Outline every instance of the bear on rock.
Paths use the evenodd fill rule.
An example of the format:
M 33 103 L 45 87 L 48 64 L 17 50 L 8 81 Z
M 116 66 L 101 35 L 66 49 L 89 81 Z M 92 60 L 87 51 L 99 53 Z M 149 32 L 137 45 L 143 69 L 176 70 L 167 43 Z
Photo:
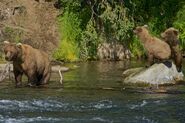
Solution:
M 182 54 L 180 49 L 178 36 L 179 34 L 178 30 L 172 27 L 171 27 L 167 29 L 162 33 L 161 32 L 161 36 L 164 40 L 165 41 L 170 45 L 171 51 L 171 55 L 172 53 L 171 57 L 174 61 L 178 72 L 181 72 L 182 65 L 182 61 L 183 57 L 182 59 Z
M 9 41 L 4 41 L 4 45 L 3 50 L 4 50 L 5 58 L 7 61 L 12 61 L 13 63 L 13 70 L 15 78 L 16 84 L 16 86 L 20 86 L 22 82 L 22 75 L 25 74 L 28 78 L 28 85 L 31 86 L 35 86 L 42 85 L 48 83 L 49 79 L 50 79 L 51 71 L 50 61 L 48 55 L 43 51 L 36 49 L 29 45 L 25 44 L 18 43 L 18 44 L 7 42 Z
M 155 58 L 156 59 L 162 61 L 168 60 L 170 58 L 171 54 L 171 50 L 169 45 L 164 41 L 163 41 L 156 37 L 152 36 L 149 32 L 147 28 L 148 28 L 147 25 L 143 25 L 145 26 L 140 26 L 136 27 L 133 31 L 139 38 L 141 42 L 144 46 L 145 50 L 146 49 L 148 57 L 148 65 L 146 66 L 149 66 L 153 64 Z

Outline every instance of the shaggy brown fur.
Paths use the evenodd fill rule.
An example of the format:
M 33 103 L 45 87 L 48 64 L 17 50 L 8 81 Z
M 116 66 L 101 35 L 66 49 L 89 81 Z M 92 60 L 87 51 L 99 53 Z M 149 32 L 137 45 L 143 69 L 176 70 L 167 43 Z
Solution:
M 182 56 L 181 51 L 179 46 L 178 31 L 178 30 L 172 27 L 167 29 L 162 33 L 161 32 L 161 37 L 170 45 L 171 51 L 172 56 L 171 54 L 171 56 L 174 61 L 177 68 L 178 72 L 180 72 L 182 67 Z
M 13 61 L 13 66 L 16 84 L 16 86 L 20 86 L 21 84 L 21 79 L 23 74 L 24 74 L 28 77 L 28 81 L 30 86 L 35 85 L 40 85 L 45 84 L 49 81 L 51 72 L 49 71 L 51 70 L 50 63 L 48 55 L 44 52 L 40 50 L 34 48 L 29 45 L 18 43 L 20 44 L 9 43 L 11 42 L 5 41 L 4 42 L 4 47 L 5 59 L 8 61 Z
M 134 32 L 139 38 L 144 46 L 144 47 L 147 51 L 148 59 L 148 65 L 152 65 L 154 61 L 154 57 L 155 58 L 159 60 L 168 60 L 170 58 L 171 54 L 171 50 L 169 45 L 165 42 L 155 37 L 150 35 L 148 30 L 147 27 L 148 26 L 138 26 L 134 31 Z

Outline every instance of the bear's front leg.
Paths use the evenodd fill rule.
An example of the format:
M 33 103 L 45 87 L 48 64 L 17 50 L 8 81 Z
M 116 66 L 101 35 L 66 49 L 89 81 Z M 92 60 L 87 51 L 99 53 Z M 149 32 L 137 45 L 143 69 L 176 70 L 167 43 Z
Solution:
M 153 54 L 149 53 L 148 54 L 148 59 L 146 67 L 148 67 L 152 65 L 154 60 L 154 58 Z
M 182 55 L 180 51 L 178 52 L 176 52 L 175 55 L 175 61 L 174 59 L 176 67 L 178 72 L 181 72 L 182 70 Z
M 16 71 L 14 70 L 15 81 L 16 83 L 16 87 L 20 87 L 22 84 L 22 77 L 23 73 L 18 71 Z

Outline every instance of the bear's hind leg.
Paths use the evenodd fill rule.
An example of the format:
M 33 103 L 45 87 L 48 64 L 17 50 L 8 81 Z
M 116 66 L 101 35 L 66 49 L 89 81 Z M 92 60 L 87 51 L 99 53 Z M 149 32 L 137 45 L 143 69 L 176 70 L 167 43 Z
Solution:
M 176 67 L 178 72 L 181 72 L 182 70 L 182 55 L 180 51 L 175 53 L 175 58 L 174 59 Z
M 44 75 L 43 76 L 43 77 L 40 82 L 41 85 L 47 84 L 50 78 L 51 74 L 50 72 Z
M 36 84 L 38 86 L 42 84 L 43 74 L 37 74 L 37 80 L 38 80 Z
M 43 76 L 40 82 L 42 85 L 47 84 L 50 79 L 51 73 L 51 66 L 49 65 L 47 65 L 47 68 L 46 66 L 43 74 Z
M 50 65 L 47 67 L 46 68 L 44 71 L 42 78 L 40 82 L 41 85 L 47 84 L 50 79 L 51 73 L 51 69 Z
M 38 82 L 37 75 L 35 74 L 38 74 L 33 71 L 29 71 L 27 74 L 28 80 L 28 86 L 33 87 L 31 86 L 35 86 Z

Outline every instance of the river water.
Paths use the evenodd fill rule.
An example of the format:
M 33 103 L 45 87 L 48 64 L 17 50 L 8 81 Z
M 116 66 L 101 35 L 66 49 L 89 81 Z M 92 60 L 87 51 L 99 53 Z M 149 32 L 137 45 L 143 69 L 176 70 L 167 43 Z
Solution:
M 59 82 L 60 78 L 57 74 L 53 74 L 49 86 L 42 88 L 31 88 L 25 87 L 19 88 L 15 88 L 13 83 L 10 81 L 0 83 L 0 122 L 5 123 L 184 123 L 185 121 L 185 85 L 180 85 L 173 87 L 180 93 L 150 93 L 143 91 L 137 91 L 134 89 L 127 89 L 122 83 L 122 75 L 123 70 L 131 67 L 142 66 L 143 62 L 133 62 L 129 63 L 125 62 L 90 62 L 86 63 L 67 64 L 69 67 L 73 68 L 71 71 L 64 73 L 64 86 L 61 86 Z

